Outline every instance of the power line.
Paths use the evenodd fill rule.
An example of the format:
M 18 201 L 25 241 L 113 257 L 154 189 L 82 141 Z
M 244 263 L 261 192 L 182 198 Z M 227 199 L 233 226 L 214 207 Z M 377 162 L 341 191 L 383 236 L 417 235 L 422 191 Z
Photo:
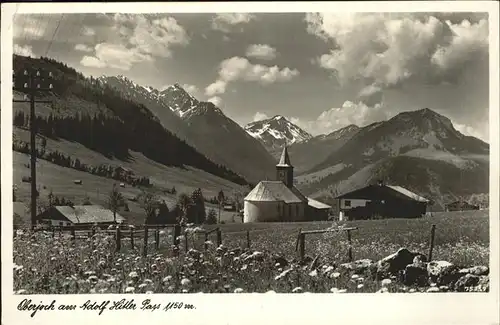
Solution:
M 53 34 L 46 51 L 44 56 L 47 57 L 49 51 L 51 47 L 54 40 L 56 34 L 65 15 L 66 14 L 61 14 L 61 17 L 58 22 Z

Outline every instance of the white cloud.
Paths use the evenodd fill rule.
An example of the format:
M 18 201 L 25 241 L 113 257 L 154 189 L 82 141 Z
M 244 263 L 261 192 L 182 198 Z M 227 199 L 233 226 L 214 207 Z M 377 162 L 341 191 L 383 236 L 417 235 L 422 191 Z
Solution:
M 90 27 L 86 26 L 84 26 L 83 31 L 83 35 L 88 36 L 94 36 L 96 33 L 94 29 Z
M 249 46 L 248 47 L 246 51 L 246 56 L 248 57 L 252 57 L 265 60 L 272 60 L 276 58 L 277 54 L 277 53 L 276 49 L 266 44 L 253 44 Z
M 192 95 L 198 92 L 199 90 L 197 86 L 190 84 L 183 84 L 182 87 L 183 89 Z
M 41 39 L 44 35 L 47 29 L 47 26 L 43 26 L 42 17 L 38 15 L 20 14 L 14 16 L 13 27 L 13 36 L 15 40 L 20 38 L 27 39 Z
M 224 93 L 226 90 L 228 83 L 239 80 L 258 82 L 263 85 L 268 85 L 277 82 L 286 82 L 299 75 L 299 71 L 295 69 L 291 69 L 287 67 L 281 69 L 277 66 L 267 66 L 259 64 L 253 64 L 248 61 L 248 59 L 240 57 L 232 57 L 221 62 L 219 69 L 219 77 L 215 82 L 206 87 L 205 91 L 206 95 L 211 96 Z
M 16 44 L 14 44 L 13 47 L 13 53 L 21 56 L 34 57 L 32 46 L 28 45 L 23 46 Z
M 92 52 L 93 50 L 94 49 L 89 46 L 84 44 L 76 44 L 75 46 L 75 50 L 85 52 Z
M 171 47 L 176 45 L 183 46 L 187 45 L 190 40 L 184 28 L 178 24 L 176 20 L 172 17 L 163 17 L 155 19 L 147 19 L 144 15 L 132 14 L 123 14 L 119 13 L 114 15 L 114 30 L 118 32 L 137 52 L 146 55 L 166 58 L 171 56 Z
M 221 31 L 225 32 L 229 32 L 232 26 L 244 24 L 248 23 L 256 18 L 256 16 L 252 14 L 248 13 L 219 13 L 212 19 L 212 23 L 211 25 L 212 29 Z
M 372 83 L 371 89 L 381 91 L 412 79 L 427 83 L 440 83 L 454 80 L 463 70 L 464 66 L 474 61 L 484 60 L 488 52 L 488 24 L 485 19 L 473 24 L 466 20 L 459 24 L 454 24 L 448 21 L 444 22 L 432 16 L 424 17 L 417 15 L 393 13 L 373 13 L 307 14 L 306 19 L 308 32 L 335 44 L 329 52 L 318 57 L 315 62 L 325 69 L 333 71 L 341 84 L 360 79 Z M 366 95 L 370 90 L 361 91 Z
M 219 106 L 221 104 L 222 100 L 219 96 L 214 96 L 210 98 L 207 101 L 212 103 L 217 106 Z
M 259 112 L 256 112 L 253 118 L 253 122 L 264 120 L 269 118 L 267 114 Z
M 472 136 L 480 139 L 486 142 L 490 141 L 489 140 L 489 124 L 487 120 L 485 121 L 476 121 L 475 125 L 474 126 L 467 124 L 459 123 L 453 120 L 452 119 L 452 123 L 456 130 L 457 130 L 463 134 L 468 136 Z
M 87 56 L 83 57 L 80 63 L 85 66 L 102 68 L 103 67 L 108 67 L 123 70 L 129 70 L 134 63 L 153 60 L 150 56 L 139 52 L 137 49 L 129 49 L 120 44 L 101 43 L 95 46 L 95 57 Z
M 384 111 L 382 105 L 378 104 L 373 107 L 370 107 L 361 102 L 356 103 L 349 101 L 345 101 L 341 107 L 332 108 L 321 113 L 316 120 L 308 121 L 293 117 L 289 118 L 291 122 L 297 125 L 313 135 L 326 134 L 330 133 L 340 128 L 353 124 L 360 126 L 364 126 L 375 120 L 383 120 L 387 118 L 386 111 Z

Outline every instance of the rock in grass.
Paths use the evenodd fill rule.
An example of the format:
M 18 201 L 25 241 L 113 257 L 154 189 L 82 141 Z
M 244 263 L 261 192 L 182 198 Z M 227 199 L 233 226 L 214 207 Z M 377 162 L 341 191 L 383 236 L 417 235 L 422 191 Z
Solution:
M 372 266 L 374 262 L 372 260 L 368 259 L 360 259 L 362 260 L 358 260 L 351 262 L 342 264 L 338 267 L 342 270 L 353 272 L 356 274 L 362 274 L 369 270 Z
M 423 256 L 422 254 L 410 252 L 407 248 L 400 248 L 397 252 L 390 255 L 380 260 L 376 264 L 376 276 L 379 278 L 383 278 L 387 277 L 391 275 L 397 275 L 401 271 L 405 270 L 406 266 L 413 263 L 414 258 L 417 256 Z
M 460 269 L 459 272 L 460 273 L 464 275 L 466 274 L 470 274 L 478 276 L 488 275 L 489 274 L 489 270 L 488 266 L 475 266 L 473 267 Z
M 449 262 L 445 261 L 433 261 L 427 264 L 427 268 L 428 274 L 431 281 L 435 282 L 439 285 L 448 285 L 452 286 L 463 274 L 459 274 L 459 268 L 455 265 Z
M 428 283 L 428 279 L 427 270 L 425 264 L 421 263 L 412 263 L 414 264 L 407 265 L 404 271 L 403 276 L 403 283 L 406 285 L 413 285 L 415 284 L 419 286 L 424 286 Z
M 466 274 L 458 279 L 455 284 L 454 286 L 455 290 L 459 292 L 463 292 L 466 291 L 466 288 L 471 287 L 477 286 L 480 280 L 480 277 L 472 274 Z

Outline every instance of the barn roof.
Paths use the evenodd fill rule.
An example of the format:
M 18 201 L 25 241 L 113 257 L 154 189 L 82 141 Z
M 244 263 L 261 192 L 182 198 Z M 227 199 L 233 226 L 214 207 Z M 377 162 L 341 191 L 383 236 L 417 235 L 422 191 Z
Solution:
M 70 221 L 75 224 L 92 223 L 107 223 L 114 222 L 113 213 L 112 211 L 101 206 L 97 205 L 80 205 L 72 207 L 68 206 L 55 206 L 54 208 L 65 217 Z M 116 213 L 116 220 L 119 224 L 125 221 L 125 220 L 122 216 Z
M 257 185 L 245 198 L 246 201 L 264 201 L 271 202 L 282 201 L 286 203 L 296 203 L 303 202 L 307 199 L 294 187 L 291 189 L 286 186 L 282 181 L 260 181 Z
M 328 205 L 313 199 L 308 197 L 308 205 L 314 208 L 319 209 L 329 209 L 332 207 Z
M 378 200 L 383 200 L 392 197 L 396 196 L 401 198 L 408 199 L 420 202 L 424 202 L 428 203 L 429 200 L 418 195 L 400 186 L 382 185 L 369 185 L 367 186 L 342 195 L 335 198 L 340 199 L 355 199 Z

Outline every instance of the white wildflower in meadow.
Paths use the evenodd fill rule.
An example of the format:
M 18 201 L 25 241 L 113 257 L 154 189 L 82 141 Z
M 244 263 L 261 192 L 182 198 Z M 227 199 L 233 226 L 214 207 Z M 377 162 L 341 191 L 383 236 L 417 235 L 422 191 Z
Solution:
M 275 281 L 277 281 L 287 276 L 287 274 L 288 274 L 292 271 L 291 267 L 290 269 L 288 269 L 282 272 L 277 276 L 275 277 Z
M 15 292 L 17 294 L 25 294 L 26 292 L 26 290 L 25 289 L 21 289 Z
M 318 273 L 316 269 L 315 269 L 309 273 L 309 276 L 313 277 L 317 277 L 318 275 Z
M 352 280 L 357 280 L 359 277 L 359 275 L 355 274 L 354 273 L 351 277 Z
M 184 277 L 181 281 L 181 285 L 185 287 L 189 287 L 191 285 L 191 281 L 189 279 L 185 278 Z
M 129 273 L 129 277 L 134 279 L 139 278 L 139 276 L 137 272 L 133 271 Z
M 51 261 L 55 261 L 58 259 L 55 257 L 51 257 L 50 261 L 51 259 Z
M 152 294 L 155 292 L 151 291 L 146 291 L 145 294 Z
M 432 287 L 428 288 L 426 292 L 431 293 L 436 292 L 440 292 L 440 289 L 437 287 Z
M 141 289 L 143 289 L 148 286 L 147 285 L 146 283 L 142 283 L 138 286 L 140 290 Z
M 248 267 L 248 266 L 249 265 L 245 264 L 239 269 L 242 271 L 246 270 Z
M 338 293 L 339 289 L 335 287 L 332 287 L 330 290 L 331 293 Z
M 324 265 L 322 269 L 323 269 L 323 273 L 326 274 L 327 274 L 334 270 L 335 269 L 331 266 Z
M 280 263 L 276 263 L 275 266 L 275 267 L 279 267 L 282 265 Z
M 381 282 L 382 287 L 383 286 L 387 286 L 391 284 L 392 282 L 392 280 L 387 278 L 385 280 L 384 278 Z
M 152 264 L 151 267 L 152 269 L 156 269 L 157 267 L 157 265 L 156 264 Z
M 135 288 L 133 287 L 128 287 L 125 289 L 125 293 L 133 293 L 135 292 Z
M 277 269 L 279 271 L 277 272 L 282 272 L 283 271 L 283 267 L 282 269 L 281 267 Z
M 387 287 L 382 287 L 381 289 L 376 292 L 378 293 L 388 293 L 389 291 Z
M 98 277 L 94 275 L 91 276 L 87 279 L 92 282 L 96 282 L 98 281 Z
M 362 277 L 360 277 L 356 280 L 359 282 L 363 282 L 364 280 L 364 278 Z
M 330 274 L 330 278 L 332 278 L 336 279 L 336 278 L 340 277 L 340 273 L 338 272 L 334 272 Z
M 363 288 L 364 286 L 364 284 L 360 283 L 362 284 L 358 284 L 357 287 L 359 289 Z
M 137 258 L 136 256 L 134 260 L 137 261 L 135 262 L 140 261 L 141 257 L 137 256 Z
M 160 262 L 161 261 L 161 257 L 156 257 L 155 260 L 156 262 Z
M 182 289 L 182 293 L 187 293 L 190 292 L 186 289 Z
M 336 292 L 339 293 L 346 293 L 347 291 L 347 289 L 340 289 Z
M 303 292 L 303 291 L 302 287 L 295 287 L 292 291 L 292 293 L 299 293 Z
M 435 287 L 438 285 L 435 283 L 431 283 L 430 285 L 431 287 Z
M 99 261 L 98 266 L 101 267 L 105 267 L 106 263 L 104 260 L 100 260 L 102 261 Z
M 245 291 L 241 288 L 236 288 L 234 291 L 234 293 L 242 293 Z
M 154 282 L 150 279 L 144 279 L 144 281 L 143 282 L 147 284 L 151 284 Z

